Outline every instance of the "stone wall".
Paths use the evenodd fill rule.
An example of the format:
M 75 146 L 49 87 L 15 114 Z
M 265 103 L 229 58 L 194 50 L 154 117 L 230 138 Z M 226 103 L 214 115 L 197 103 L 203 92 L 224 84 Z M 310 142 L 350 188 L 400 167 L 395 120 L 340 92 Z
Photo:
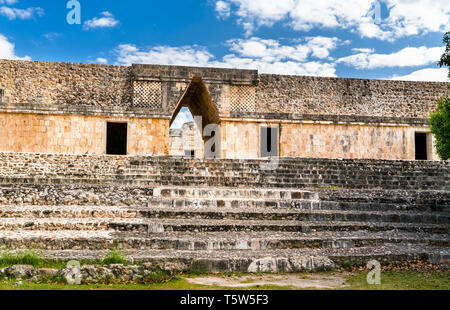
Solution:
M 0 88 L 5 92 L 3 101 L 0 105 L 0 110 L 35 113 L 95 114 L 140 117 L 157 117 L 170 118 L 178 102 L 194 77 L 201 77 L 207 88 L 210 96 L 221 116 L 239 118 L 255 117 L 259 119 L 311 119 L 337 117 L 366 117 L 364 122 L 386 122 L 387 117 L 402 123 L 422 121 L 429 117 L 429 113 L 435 109 L 439 97 L 449 93 L 449 83 L 440 83 L 368 80 L 258 74 L 256 70 L 242 70 L 151 65 L 113 66 L 89 64 L 57 63 L 0 60 Z
M 435 150 L 429 128 L 425 127 L 393 124 L 368 124 L 311 122 L 283 122 L 279 123 L 275 121 L 259 122 L 251 121 L 247 122 L 225 121 L 221 123 L 222 133 L 222 157 L 237 159 L 260 158 L 260 127 L 265 126 L 279 127 L 279 148 L 281 157 L 326 158 L 355 158 L 364 159 L 415 160 L 415 144 L 414 135 L 416 131 L 429 133 L 428 160 L 440 160 Z
M 129 109 L 132 103 L 132 94 L 131 71 L 129 67 L 88 64 L 58 63 L 0 60 L 0 89 L 5 89 L 6 107 L 12 108 L 16 106 L 24 108 L 28 105 L 31 109 L 50 110 L 55 107 L 61 111 L 65 109 L 72 110 L 76 108 L 77 114 L 100 112 L 107 114 L 116 111 L 125 111 Z
M 29 114 L 0 113 L 0 152 L 25 152 L 67 154 L 106 154 L 107 121 L 128 123 L 128 138 L 127 155 L 168 155 L 169 149 L 169 119 L 157 119 L 87 116 L 63 115 Z
M 257 91 L 256 108 L 257 112 L 330 115 L 351 115 L 377 117 L 429 118 L 429 113 L 435 110 L 439 98 L 449 93 L 449 83 L 415 82 L 379 80 L 369 80 L 315 77 L 268 75 L 259 75 L 259 83 Z
M 206 160 L 164 157 L 122 156 L 106 156 L 96 155 L 88 156 L 0 153 L 0 182 L 1 186 L 36 185 L 63 186 L 68 185 L 111 186 L 129 186 L 147 188 L 163 185 L 178 186 L 206 186 L 254 188 L 323 188 L 334 187 L 348 189 L 446 190 L 450 190 L 450 162 L 418 161 L 352 160 L 314 159 L 286 158 L 280 159 L 278 167 L 274 170 L 264 170 L 260 164 L 266 161 L 256 160 Z
M 170 148 L 169 155 L 174 156 L 186 156 L 186 151 L 194 151 L 194 157 L 199 158 L 203 158 L 204 156 L 203 147 L 204 143 L 199 130 L 194 122 L 184 123 L 181 128 L 177 129 L 170 129 Z
M 280 127 L 280 156 L 351 158 L 414 159 L 414 131 L 429 132 L 428 117 L 435 108 L 440 97 L 449 93 L 449 83 L 433 83 L 288 76 L 258 74 L 256 70 L 245 70 L 149 65 L 111 66 L 88 64 L 58 63 L 0 60 L 0 151 L 84 154 L 105 154 L 105 123 L 110 120 L 130 123 L 128 153 L 132 155 L 169 155 L 169 124 L 185 99 L 201 115 L 222 123 L 222 155 L 227 158 L 259 158 L 259 127 L 266 124 Z M 430 159 L 438 159 L 429 148 Z

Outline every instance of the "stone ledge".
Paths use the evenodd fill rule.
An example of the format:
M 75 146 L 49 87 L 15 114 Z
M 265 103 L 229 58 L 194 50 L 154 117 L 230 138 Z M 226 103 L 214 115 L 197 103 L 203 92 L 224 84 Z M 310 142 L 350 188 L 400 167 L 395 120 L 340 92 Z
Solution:
M 174 81 L 180 81 L 190 83 L 194 77 L 201 77 L 205 83 L 218 83 L 244 85 L 258 85 L 258 70 L 229 69 L 200 67 L 176 66 L 133 64 L 131 68 L 135 80 L 144 80 L 165 82 Z

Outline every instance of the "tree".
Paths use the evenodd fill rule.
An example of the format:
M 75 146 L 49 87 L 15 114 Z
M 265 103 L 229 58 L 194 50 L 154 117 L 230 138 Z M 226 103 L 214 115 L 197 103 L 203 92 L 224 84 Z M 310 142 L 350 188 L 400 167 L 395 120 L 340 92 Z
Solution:
M 443 42 L 446 44 L 446 49 L 440 60 L 439 64 L 441 68 L 445 66 L 447 66 L 449 69 L 449 79 L 450 77 L 450 32 L 447 32 L 444 36 Z
M 444 97 L 440 99 L 436 112 L 432 113 L 430 120 L 431 130 L 434 135 L 436 139 L 436 146 L 437 152 L 439 156 L 442 160 L 446 160 L 450 159 L 450 97 Z
M 431 130 L 436 139 L 436 149 L 439 156 L 442 160 L 446 160 L 450 159 L 450 99 L 447 95 L 439 100 L 438 106 L 436 112 L 432 113 L 431 117 L 429 122 L 431 126 Z M 447 66 L 449 69 L 449 78 L 450 76 L 450 32 L 447 32 L 444 36 L 443 42 L 446 43 L 446 49 L 439 63 L 440 67 Z

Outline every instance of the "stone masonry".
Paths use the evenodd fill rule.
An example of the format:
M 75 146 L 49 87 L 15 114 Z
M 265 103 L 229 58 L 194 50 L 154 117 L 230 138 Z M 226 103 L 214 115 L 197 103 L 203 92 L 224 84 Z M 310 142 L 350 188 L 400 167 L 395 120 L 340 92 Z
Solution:
M 415 159 L 414 134 L 420 132 L 429 133 L 428 159 L 437 159 L 427 120 L 441 96 L 449 94 L 449 83 L 435 83 L 325 78 L 258 74 L 256 70 L 243 70 L 150 65 L 112 66 L 85 64 L 36 62 L 0 60 L 0 89 L 2 93 L 0 105 L 0 128 L 6 140 L 0 144 L 0 151 L 13 152 L 41 152 L 71 154 L 106 154 L 106 122 L 129 122 L 127 155 L 169 155 L 170 134 L 169 127 L 184 102 L 195 115 L 219 123 L 222 129 L 220 155 L 224 158 L 259 158 L 260 127 L 276 125 L 279 129 L 279 156 L 315 158 Z

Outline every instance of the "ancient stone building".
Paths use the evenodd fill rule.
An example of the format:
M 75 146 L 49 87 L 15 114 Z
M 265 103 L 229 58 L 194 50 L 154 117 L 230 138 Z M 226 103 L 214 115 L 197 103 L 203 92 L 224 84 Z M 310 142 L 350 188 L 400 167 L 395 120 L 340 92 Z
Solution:
M 216 156 L 223 158 L 257 158 L 270 156 L 316 158 L 405 159 L 436 159 L 427 120 L 441 96 L 448 94 L 448 83 L 434 83 L 286 76 L 261 74 L 257 71 L 148 65 L 116 66 L 0 60 L 0 151 L 80 154 L 170 155 L 170 126 L 182 107 L 188 107 L 194 116 L 201 116 L 205 143 L 216 133 L 207 125 L 218 124 Z
M 264 75 L 256 71 L 147 65 L 113 66 L 0 60 L 0 252 L 33 249 L 49 259 L 100 261 L 112 248 L 121 250 L 129 261 L 145 263 L 156 270 L 226 272 L 287 272 L 334 268 L 348 262 L 365 263 L 373 259 L 390 263 L 420 260 L 435 264 L 450 264 L 450 162 L 413 159 L 436 159 L 427 120 L 441 96 L 449 93 L 449 84 Z M 184 106 L 195 116 L 195 121 L 177 130 L 169 129 Z
M 181 128 L 177 129 L 170 129 L 170 149 L 169 156 L 185 156 L 199 158 L 204 158 L 203 145 L 203 140 L 200 131 L 194 122 L 189 122 L 184 124 Z

